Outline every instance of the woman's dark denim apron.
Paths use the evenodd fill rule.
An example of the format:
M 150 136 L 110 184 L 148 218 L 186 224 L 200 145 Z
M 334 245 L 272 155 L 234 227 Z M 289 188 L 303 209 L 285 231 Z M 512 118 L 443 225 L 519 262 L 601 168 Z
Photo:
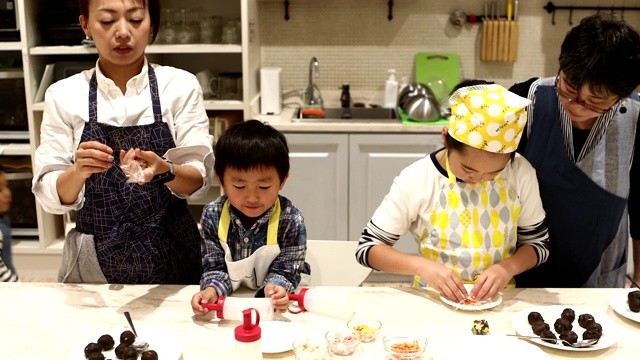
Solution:
M 114 166 L 102 173 L 90 175 L 85 184 L 85 204 L 77 213 L 76 229 L 80 232 L 93 235 L 100 268 L 109 283 L 140 284 L 198 284 L 202 272 L 200 238 L 197 224 L 184 199 L 176 198 L 163 184 L 149 183 L 142 185 L 128 182 L 116 159 Z M 118 127 L 99 123 L 97 117 L 97 84 L 95 71 L 90 82 L 89 105 L 89 120 L 83 131 L 81 142 L 95 140 L 114 148 L 114 158 L 119 159 L 119 151 L 134 148 L 153 151 L 159 155 L 176 146 L 167 124 L 163 122 L 156 76 L 150 64 L 148 71 L 154 118 L 154 124 L 136 126 Z
M 624 287 L 628 245 L 628 217 L 626 209 L 629 186 L 629 166 L 632 153 L 636 122 L 631 116 L 615 115 L 598 145 L 586 158 L 575 164 L 568 158 L 560 126 L 557 94 L 552 86 L 540 85 L 537 89 L 535 109 L 532 127 L 524 154 L 536 170 L 550 237 L 550 255 L 547 262 L 516 277 L 517 287 Z M 637 116 L 638 111 L 630 111 Z

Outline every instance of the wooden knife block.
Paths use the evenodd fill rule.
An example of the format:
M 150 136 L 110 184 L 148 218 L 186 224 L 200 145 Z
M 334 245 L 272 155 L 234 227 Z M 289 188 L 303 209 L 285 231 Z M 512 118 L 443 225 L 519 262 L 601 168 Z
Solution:
M 515 20 L 483 19 L 481 60 L 487 62 L 515 62 L 517 59 L 519 40 L 519 21 Z

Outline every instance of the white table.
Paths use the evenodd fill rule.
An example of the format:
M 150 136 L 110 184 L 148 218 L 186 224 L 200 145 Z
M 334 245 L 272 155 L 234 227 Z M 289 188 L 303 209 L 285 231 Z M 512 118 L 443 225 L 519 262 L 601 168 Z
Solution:
M 128 327 L 123 312 L 129 310 L 139 333 L 148 329 L 174 334 L 183 347 L 183 359 L 233 359 L 232 330 L 239 323 L 196 316 L 191 312 L 190 299 L 198 290 L 197 286 L 151 285 L 76 285 L 53 283 L 0 283 L 0 359 L 68 359 L 70 351 L 75 350 L 82 352 L 84 340 L 92 336 L 98 337 L 108 329 L 124 329 Z M 566 305 L 606 314 L 623 332 L 617 344 L 604 350 L 588 352 L 573 352 L 540 347 L 554 359 L 592 358 L 607 359 L 637 359 L 640 352 L 640 324 L 620 316 L 608 306 L 610 297 L 623 289 L 504 289 L 502 304 L 495 308 L 480 312 L 467 312 L 456 310 L 443 304 L 434 292 L 424 289 L 373 287 L 343 288 L 354 292 L 359 304 L 356 313 L 377 318 L 383 323 L 383 332 L 410 331 L 424 334 L 430 342 L 429 349 L 447 340 L 446 335 L 455 336 L 469 335 L 473 319 L 487 319 L 492 334 L 513 334 L 512 316 L 525 308 L 544 305 Z M 343 326 L 345 321 L 312 313 L 288 314 L 276 318 L 289 321 L 309 333 L 320 334 L 334 327 Z M 385 359 L 380 338 L 374 343 L 362 344 L 359 353 L 361 359 Z M 292 351 L 275 354 L 265 354 L 265 358 L 294 359 Z M 423 359 L 431 359 L 432 355 L 428 350 Z M 551 327 L 554 320 L 549 318 Z

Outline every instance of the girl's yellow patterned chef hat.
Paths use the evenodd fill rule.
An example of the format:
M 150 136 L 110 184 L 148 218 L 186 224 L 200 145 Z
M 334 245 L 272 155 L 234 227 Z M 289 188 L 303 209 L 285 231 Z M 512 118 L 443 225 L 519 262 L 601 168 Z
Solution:
M 451 110 L 449 133 L 453 138 L 465 144 L 475 148 L 495 153 L 510 153 L 516 150 L 522 134 L 527 118 L 526 107 L 530 104 L 530 100 L 519 96 L 496 84 L 478 85 L 460 88 L 449 99 Z

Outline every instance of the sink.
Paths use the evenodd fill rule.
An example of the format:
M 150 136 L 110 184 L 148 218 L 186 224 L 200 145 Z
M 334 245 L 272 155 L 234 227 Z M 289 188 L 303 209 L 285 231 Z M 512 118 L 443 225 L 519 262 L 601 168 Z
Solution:
M 385 108 L 365 108 L 354 107 L 350 108 L 325 108 L 325 118 L 316 118 L 312 117 L 306 118 L 302 118 L 300 112 L 301 108 L 296 109 L 292 118 L 292 122 L 315 123 L 365 122 L 370 123 L 398 123 L 400 120 L 397 115 L 395 109 Z

